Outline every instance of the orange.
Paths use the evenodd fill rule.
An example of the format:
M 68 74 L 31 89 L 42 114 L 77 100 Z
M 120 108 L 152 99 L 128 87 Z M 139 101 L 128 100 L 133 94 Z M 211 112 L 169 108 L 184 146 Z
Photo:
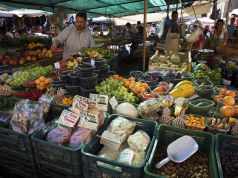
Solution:
M 223 99 L 224 95 L 216 95 L 214 98 L 215 103 L 216 102 L 220 99 Z
M 140 90 L 140 85 L 136 84 L 134 87 L 135 92 L 139 92 Z
M 231 106 L 235 104 L 235 100 L 233 96 L 225 96 L 223 100 L 223 102 L 226 106 L 227 105 Z
M 225 94 L 225 95 L 230 96 L 231 96 L 235 97 L 236 95 L 235 91 L 231 90 L 227 90 Z
M 46 84 L 44 84 L 46 83 L 41 81 L 39 84 L 40 87 L 45 87 Z
M 232 106 L 223 106 L 220 108 L 220 112 L 223 116 L 228 117 L 232 117 L 233 116 L 235 112 Z
M 135 78 L 133 77 L 131 77 L 127 80 L 131 81 L 135 81 Z
M 51 79 L 49 78 L 48 77 L 45 81 L 46 86 L 47 85 L 51 83 Z
M 38 86 L 40 82 L 40 81 L 38 78 L 36 81 L 35 79 L 35 82 Z
M 124 84 L 127 88 L 128 87 L 130 86 L 130 82 L 128 80 L 124 82 Z
M 42 75 L 39 79 L 40 83 L 41 82 L 45 81 L 46 78 L 43 76 Z
M 147 88 L 148 88 L 148 84 L 146 83 L 142 83 L 142 87 Z
M 226 93 L 227 89 L 225 88 L 219 88 L 218 92 L 220 96 L 221 95 L 224 95 Z

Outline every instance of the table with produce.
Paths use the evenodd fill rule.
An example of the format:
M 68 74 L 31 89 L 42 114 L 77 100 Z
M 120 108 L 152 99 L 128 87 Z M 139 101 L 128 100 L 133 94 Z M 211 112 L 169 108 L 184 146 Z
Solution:
M 1 166 L 0 171 L 8 176 L 35 177 L 39 175 L 43 177 L 78 177 L 95 178 L 134 177 L 205 178 L 234 178 L 238 176 L 238 102 L 237 98 L 238 92 L 232 84 L 228 82 L 229 78 L 218 70 L 212 70 L 205 64 L 196 64 L 190 73 L 188 64 L 175 55 L 154 57 L 154 62 L 160 62 L 160 69 L 147 72 L 137 71 L 131 71 L 129 76 L 123 76 L 117 75 L 110 60 L 116 57 L 114 53 L 107 49 L 101 48 L 85 48 L 81 54 L 73 52 L 71 60 L 61 60 L 52 65 L 42 66 L 38 64 L 25 65 L 13 71 L 0 74 L 0 108 L 0 158 Z M 44 55 L 49 58 L 54 54 L 44 49 L 37 49 L 38 57 Z M 29 51 L 41 45 L 37 43 L 28 43 Z M 170 64 L 162 65 L 164 58 L 171 60 Z M 196 145 L 185 154 L 184 150 L 189 149 L 192 142 Z M 27 58 L 36 60 L 27 51 Z M 169 70 L 168 65 L 179 70 Z M 171 149 L 175 145 L 179 149 Z M 182 137 L 188 139 L 183 141 Z

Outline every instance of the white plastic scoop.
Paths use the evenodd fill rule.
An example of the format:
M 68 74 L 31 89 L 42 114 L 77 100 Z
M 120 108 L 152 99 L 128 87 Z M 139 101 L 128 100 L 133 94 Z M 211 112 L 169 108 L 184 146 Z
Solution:
M 184 161 L 194 154 L 198 149 L 199 147 L 196 141 L 190 136 L 185 135 L 176 140 L 167 146 L 167 153 L 168 157 L 163 160 L 159 162 L 155 165 L 156 169 L 158 169 L 160 168 L 171 160 L 172 161 L 178 163 L 180 163 Z

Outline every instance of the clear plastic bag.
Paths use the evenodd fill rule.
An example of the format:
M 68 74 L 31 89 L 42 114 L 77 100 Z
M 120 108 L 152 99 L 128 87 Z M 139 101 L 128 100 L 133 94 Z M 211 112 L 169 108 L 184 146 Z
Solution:
M 130 148 L 131 149 L 137 151 L 145 151 L 147 148 L 150 142 L 150 138 L 148 134 L 145 132 L 141 130 L 138 131 L 133 134 L 134 135 L 129 136 L 128 140 L 127 141 Z
M 87 144 L 91 139 L 95 132 L 93 130 L 86 128 L 79 127 L 77 128 L 73 131 L 73 132 L 71 137 L 69 141 L 69 146 L 73 148 L 75 148 L 79 146 L 81 144 Z
M 51 130 L 48 134 L 46 138 L 47 141 L 52 143 L 59 144 L 67 144 L 71 136 L 72 130 L 71 128 L 63 127 L 59 126 Z
M 38 130 L 45 126 L 44 120 L 43 117 L 43 109 L 41 104 L 37 102 L 31 101 L 27 99 L 26 100 L 22 100 L 16 103 L 14 109 L 14 113 L 10 122 L 10 125 L 13 130 L 20 133 L 26 133 L 30 134 L 36 130 Z

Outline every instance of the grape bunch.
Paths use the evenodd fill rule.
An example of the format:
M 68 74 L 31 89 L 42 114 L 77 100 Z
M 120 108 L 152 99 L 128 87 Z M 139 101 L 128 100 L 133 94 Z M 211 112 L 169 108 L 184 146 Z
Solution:
M 113 80 L 107 79 L 106 80 L 102 82 L 97 86 L 96 87 L 96 91 L 100 94 L 108 95 L 109 97 L 114 96 L 119 101 L 123 101 L 133 103 L 135 103 L 139 101 L 139 98 L 134 95 L 134 93 L 130 92 L 129 92 L 127 88 L 123 86 L 123 82 L 117 80 Z

